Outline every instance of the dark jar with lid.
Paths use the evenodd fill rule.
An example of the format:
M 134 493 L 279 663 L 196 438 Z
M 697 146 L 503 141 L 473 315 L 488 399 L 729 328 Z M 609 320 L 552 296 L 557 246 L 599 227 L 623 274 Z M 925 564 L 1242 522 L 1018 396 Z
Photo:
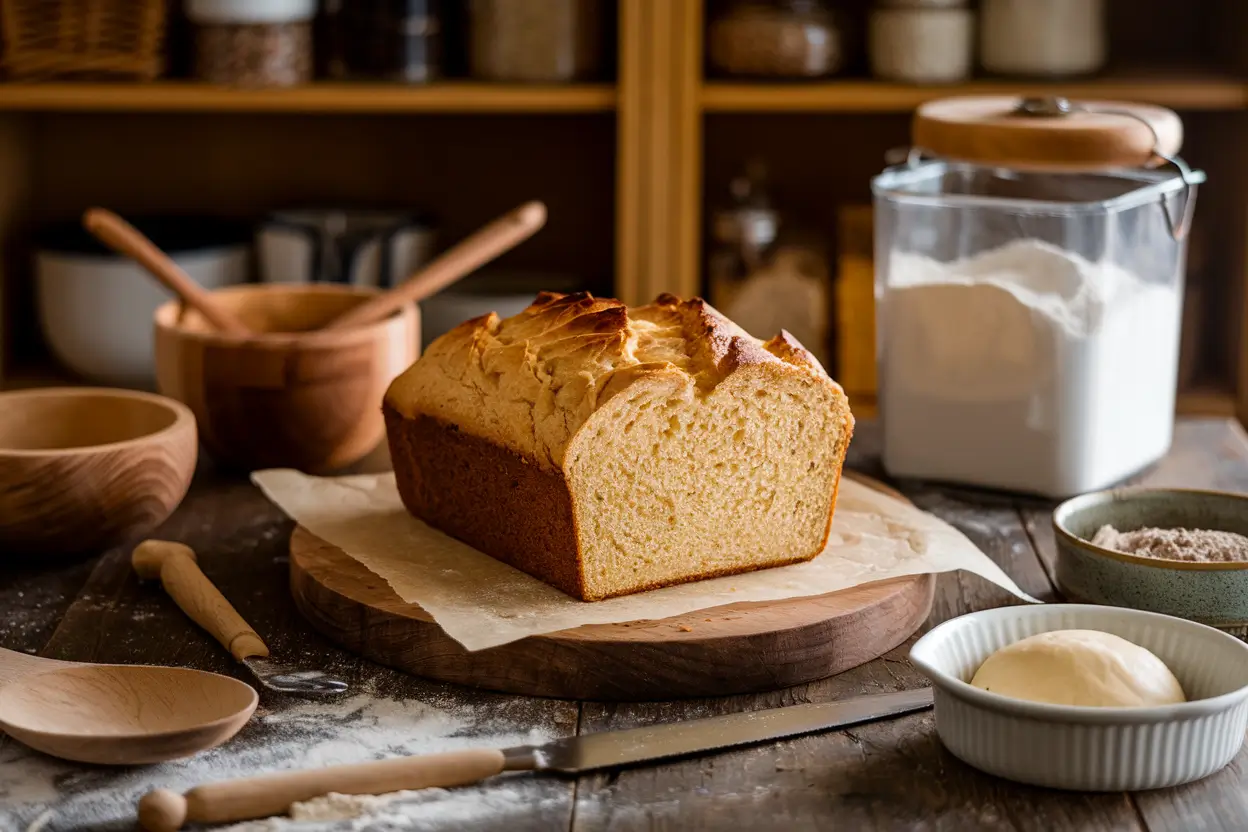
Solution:
M 439 79 L 443 74 L 443 12 L 440 0 L 326 0 L 324 7 L 324 26 L 326 49 L 324 60 L 324 75 L 335 80 L 381 80 L 405 83 L 424 83 Z

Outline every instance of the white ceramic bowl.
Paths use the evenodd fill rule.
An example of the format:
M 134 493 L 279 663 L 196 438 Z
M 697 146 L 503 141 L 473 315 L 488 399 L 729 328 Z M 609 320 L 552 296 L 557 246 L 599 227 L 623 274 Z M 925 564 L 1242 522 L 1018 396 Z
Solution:
M 1129 791 L 1169 787 L 1203 778 L 1225 767 L 1243 746 L 1248 720 L 1248 645 L 1212 627 L 1165 615 L 1120 608 L 1085 605 L 1040 605 L 1000 608 L 961 616 L 936 627 L 913 645 L 911 659 L 934 683 L 936 732 L 949 752 L 973 767 L 1010 780 L 1039 786 L 1080 791 Z M 1037 633 L 1067 629 L 1092 629 L 1116 634 L 1155 653 L 1176 675 L 1190 701 L 1178 705 L 1142 708 L 1099 708 L 1052 705 L 1022 701 L 974 688 L 968 683 L 977 669 L 996 650 Z
M 75 222 L 47 228 L 37 237 L 36 267 L 38 312 L 45 340 L 58 361 L 80 377 L 95 384 L 151 390 L 155 387 L 152 319 L 157 308 L 173 297 L 137 264 L 102 247 Z M 248 278 L 251 230 L 249 224 L 190 217 L 132 218 L 133 222 L 201 286 L 210 290 L 245 282 Z

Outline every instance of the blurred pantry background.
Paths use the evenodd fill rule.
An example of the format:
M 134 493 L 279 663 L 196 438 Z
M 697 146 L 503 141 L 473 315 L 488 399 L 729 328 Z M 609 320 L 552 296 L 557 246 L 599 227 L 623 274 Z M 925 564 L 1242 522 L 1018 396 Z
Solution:
M 540 289 L 584 289 L 641 303 L 662 291 L 704 295 L 749 327 L 785 326 L 818 350 L 862 414 L 870 415 L 875 391 L 870 180 L 907 141 L 910 113 L 926 99 L 965 94 L 1050 94 L 1159 104 L 1179 110 L 1187 129 L 1183 157 L 1208 173 L 1191 239 L 1180 385 L 1181 412 L 1248 415 L 1248 4 L 1236 0 L 535 0 L 0 0 L 3 81 L 0 85 L 0 387 L 33 386 L 70 378 L 143 387 L 151 384 L 151 313 L 164 296 L 128 264 L 99 250 L 77 231 L 78 216 L 91 204 L 109 207 L 137 223 L 204 284 L 330 280 L 385 285 L 502 212 L 530 198 L 546 201 L 551 219 L 539 235 L 423 307 L 426 338 L 483 311 L 514 312 Z

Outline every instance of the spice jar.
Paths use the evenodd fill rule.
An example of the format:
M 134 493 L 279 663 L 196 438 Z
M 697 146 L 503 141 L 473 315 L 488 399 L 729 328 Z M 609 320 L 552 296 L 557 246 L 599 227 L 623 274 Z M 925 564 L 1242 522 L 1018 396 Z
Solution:
M 879 0 L 869 16 L 869 57 L 873 75 L 883 80 L 919 84 L 953 83 L 969 78 L 973 67 L 974 14 L 967 6 L 966 0 Z
M 980 46 L 981 62 L 986 71 L 1004 75 L 1053 78 L 1084 75 L 1096 72 L 1105 65 L 1108 51 L 1104 0 L 983 0 L 981 10 Z
M 316 0 L 186 0 L 186 14 L 195 27 L 195 76 L 205 82 L 242 86 L 293 86 L 311 81 L 313 72 L 313 22 L 316 12 Z
M 601 72 L 603 59 L 603 11 L 601 0 L 471 0 L 469 60 L 471 75 L 483 80 L 541 83 L 569 82 L 594 78 Z
M 781 78 L 811 78 L 832 75 L 845 64 L 843 32 L 838 19 L 818 0 L 735 0 L 709 27 L 708 54 L 711 65 L 717 70 L 728 75 Z
M 914 114 L 910 159 L 874 178 L 879 405 L 883 429 L 883 461 L 890 474 L 1062 498 L 1115 485 L 1161 458 L 1170 447 L 1174 423 L 1187 240 L 1201 174 L 1177 157 L 1184 131 L 1177 115 L 1161 107 L 1101 102 L 1085 104 L 1054 98 L 968 97 L 927 102 Z
M 438 0 L 326 0 L 324 8 L 328 76 L 337 80 L 358 79 L 383 80 L 404 83 L 425 83 L 442 77 L 443 43 L 441 4 Z

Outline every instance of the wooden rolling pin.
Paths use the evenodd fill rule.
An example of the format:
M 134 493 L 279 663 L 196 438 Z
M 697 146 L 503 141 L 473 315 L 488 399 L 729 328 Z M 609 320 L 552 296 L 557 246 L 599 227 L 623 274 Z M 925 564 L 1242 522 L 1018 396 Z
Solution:
M 149 832 L 175 832 L 187 823 L 223 823 L 286 814 L 293 804 L 334 792 L 341 794 L 378 794 L 435 787 L 446 788 L 470 784 L 501 773 L 504 769 L 504 753 L 496 749 L 475 749 L 418 757 L 403 757 L 368 763 L 338 766 L 213 783 L 196 787 L 182 795 L 161 788 L 150 792 L 139 801 L 138 816 L 140 826 Z
M 445 252 L 399 286 L 347 311 L 322 328 L 331 330 L 345 329 L 379 321 L 389 316 L 408 303 L 417 302 L 434 294 L 524 241 L 542 228 L 547 218 L 546 206 L 537 200 L 524 204 L 483 227 Z
M 197 311 L 213 326 L 221 332 L 237 335 L 250 335 L 252 331 L 232 313 L 223 307 L 204 289 L 148 238 L 115 213 L 101 208 L 90 208 L 83 216 L 83 226 L 101 242 L 121 254 L 128 256 L 142 266 L 164 286 Z

